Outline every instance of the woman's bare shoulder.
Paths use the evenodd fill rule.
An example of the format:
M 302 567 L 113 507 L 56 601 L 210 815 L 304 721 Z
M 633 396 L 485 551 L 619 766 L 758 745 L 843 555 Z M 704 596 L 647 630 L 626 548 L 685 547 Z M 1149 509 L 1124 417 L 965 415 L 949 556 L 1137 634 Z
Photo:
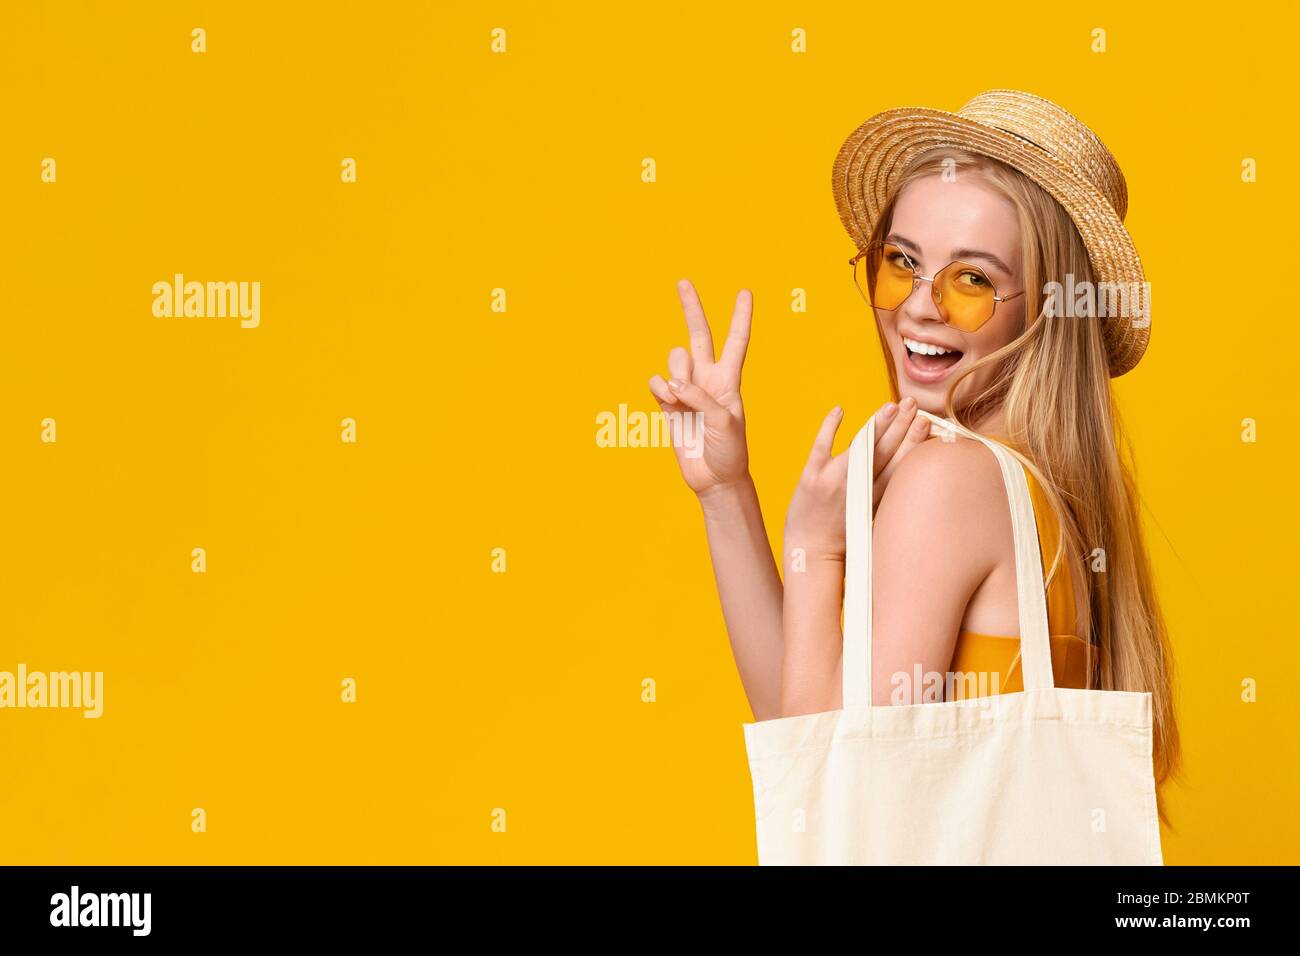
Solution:
M 960 436 L 949 439 L 933 436 L 914 448 L 903 458 L 889 481 L 885 495 L 913 498 L 923 494 L 936 496 L 946 502 L 957 505 L 988 504 L 996 497 L 1005 502 L 1005 492 L 1000 464 L 992 451 L 978 441 Z
M 1000 464 L 991 450 L 976 440 L 957 436 L 949 441 L 935 435 L 907 453 L 890 478 L 877 510 L 878 540 L 896 538 L 900 547 L 933 555 L 962 555 L 978 566 L 990 566 L 1003 556 L 1002 545 L 1010 541 L 1010 517 Z

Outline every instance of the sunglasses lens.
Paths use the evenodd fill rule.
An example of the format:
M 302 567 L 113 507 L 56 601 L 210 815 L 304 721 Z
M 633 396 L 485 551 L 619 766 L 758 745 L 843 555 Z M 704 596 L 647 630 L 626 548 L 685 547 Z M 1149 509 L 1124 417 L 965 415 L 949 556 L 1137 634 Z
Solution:
M 967 332 L 975 331 L 991 317 L 995 306 L 993 285 L 983 271 L 971 265 L 955 261 L 935 277 L 934 288 L 940 300 L 939 306 L 947 323 L 954 328 Z
M 859 285 L 870 290 L 870 301 L 874 307 L 889 311 L 898 308 L 912 293 L 914 286 L 914 275 L 909 261 L 901 249 L 891 243 L 875 246 L 858 261 Z

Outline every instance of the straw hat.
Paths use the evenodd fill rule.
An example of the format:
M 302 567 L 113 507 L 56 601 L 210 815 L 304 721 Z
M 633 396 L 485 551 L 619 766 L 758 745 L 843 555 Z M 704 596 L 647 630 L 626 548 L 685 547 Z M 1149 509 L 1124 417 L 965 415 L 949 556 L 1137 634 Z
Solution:
M 955 113 L 913 106 L 878 113 L 858 127 L 841 146 L 833 166 L 833 192 L 841 220 L 859 250 L 866 244 L 878 216 L 896 187 L 900 175 L 914 156 L 934 147 L 955 147 L 992 157 L 1021 171 L 1051 194 L 1072 218 L 1085 242 L 1097 283 L 1118 283 L 1122 295 L 1135 295 L 1124 302 L 1128 315 L 1106 315 L 1103 330 L 1111 377 L 1118 377 L 1135 366 L 1145 351 L 1150 335 L 1149 305 L 1142 264 L 1122 220 L 1127 212 L 1127 190 L 1124 177 L 1111 153 L 1089 128 L 1060 106 L 1032 94 L 1011 90 L 992 90 L 978 94 Z

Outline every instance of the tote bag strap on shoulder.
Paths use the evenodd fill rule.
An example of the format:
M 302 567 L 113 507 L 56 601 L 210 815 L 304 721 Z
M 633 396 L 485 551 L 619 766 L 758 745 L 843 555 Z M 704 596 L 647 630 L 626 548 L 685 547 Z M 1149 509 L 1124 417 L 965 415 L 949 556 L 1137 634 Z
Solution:
M 846 500 L 846 552 L 843 669 L 843 707 L 872 707 L 871 663 L 872 659 L 872 513 L 875 431 L 874 415 L 855 437 L 850 447 Z M 919 409 L 916 413 L 927 417 L 938 427 L 980 441 L 993 451 L 1000 465 L 1011 511 L 1017 578 L 1023 685 L 1026 692 L 1047 692 L 1049 711 L 1055 711 L 1048 619 L 1036 519 L 1023 465 L 1005 446 L 944 418 Z

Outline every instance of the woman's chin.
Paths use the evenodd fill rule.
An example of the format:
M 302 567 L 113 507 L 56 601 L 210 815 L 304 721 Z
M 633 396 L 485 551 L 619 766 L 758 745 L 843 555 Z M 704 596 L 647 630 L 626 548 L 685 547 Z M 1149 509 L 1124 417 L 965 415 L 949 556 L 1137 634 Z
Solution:
M 910 397 L 917 403 L 917 407 L 936 415 L 942 416 L 946 415 L 946 387 L 941 385 L 926 386 L 910 381 L 902 370 L 899 370 L 898 378 L 900 395 L 899 400 Z

